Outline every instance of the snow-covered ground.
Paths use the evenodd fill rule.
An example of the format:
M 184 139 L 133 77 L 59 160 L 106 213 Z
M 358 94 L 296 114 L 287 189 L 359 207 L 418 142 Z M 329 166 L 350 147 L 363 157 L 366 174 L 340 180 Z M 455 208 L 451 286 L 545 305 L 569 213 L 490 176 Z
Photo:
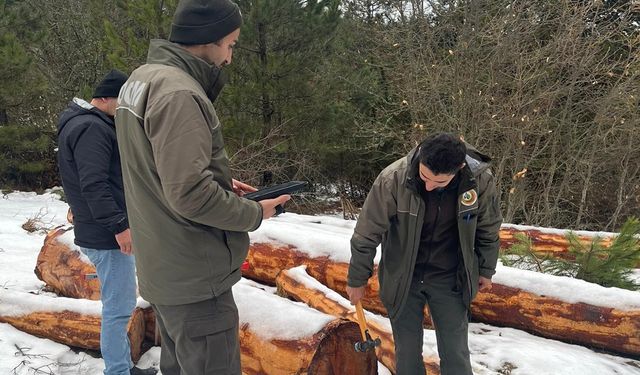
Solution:
M 577 375 L 640 374 L 640 361 L 595 352 L 585 348 L 539 337 L 514 329 L 493 327 L 483 324 L 471 324 L 470 345 L 475 374 L 550 375 Z M 67 205 L 54 194 L 12 193 L 0 197 L 0 288 L 6 293 L 0 293 L 0 311 L 3 295 L 9 304 L 9 296 L 27 292 L 41 293 L 43 283 L 37 279 L 33 271 L 38 253 L 43 244 L 44 232 L 29 233 L 21 227 L 29 218 L 40 217 L 39 221 L 50 227 L 65 224 Z M 104 367 L 103 361 L 86 353 L 73 351 L 69 347 L 24 333 L 7 324 L 0 324 L 0 375 L 61 374 L 100 375 Z M 354 222 L 332 217 L 316 217 L 288 214 L 266 222 L 262 228 L 252 234 L 252 241 L 279 241 L 292 244 L 316 254 L 324 254 L 340 261 L 348 261 L 349 251 L 348 241 L 353 229 Z M 595 304 L 604 298 L 609 299 L 605 303 L 628 309 L 640 306 L 640 293 L 601 288 L 585 291 L 579 295 L 575 291 L 593 286 L 578 283 L 569 290 L 558 290 L 551 285 L 548 290 L 538 290 L 549 295 L 556 293 L 564 297 Z M 501 267 L 497 273 L 501 283 L 530 284 L 540 287 L 548 282 L 544 275 L 532 274 L 525 277 L 525 281 L 511 280 L 509 267 Z M 154 347 L 143 356 L 139 363 L 141 367 L 158 366 L 160 353 L 159 347 Z M 425 330 L 425 352 L 436 352 L 433 331 Z M 252 282 L 246 280 L 236 288 L 236 293 L 251 293 Z M 287 336 L 292 334 L 284 330 L 275 334 Z M 381 365 L 380 374 L 390 374 Z M 94 309 L 87 300 L 87 309 Z M 249 315 L 240 319 L 253 320 Z

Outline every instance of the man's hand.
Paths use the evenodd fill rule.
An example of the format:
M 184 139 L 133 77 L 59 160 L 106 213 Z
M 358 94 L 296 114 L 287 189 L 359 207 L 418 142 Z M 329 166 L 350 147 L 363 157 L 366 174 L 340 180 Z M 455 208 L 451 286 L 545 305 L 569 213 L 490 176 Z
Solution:
M 365 290 L 366 284 L 365 286 L 357 287 L 353 287 L 347 286 L 346 289 L 349 299 L 352 305 L 356 305 L 364 296 L 365 294 Z
M 492 286 L 492 282 L 490 278 L 486 278 L 481 276 L 479 278 L 479 290 L 482 291 L 488 291 L 490 290 Z
M 258 190 L 254 187 L 234 179 L 232 179 L 232 185 L 234 193 L 241 197 L 245 194 L 250 192 L 254 192 Z
M 279 205 L 283 205 L 292 197 L 289 195 L 282 195 L 278 197 L 273 199 L 268 199 L 262 200 L 258 202 L 262 207 L 263 211 L 263 219 L 267 219 L 273 216 L 276 212 L 275 207 Z
M 133 252 L 132 244 L 131 239 L 130 229 L 127 229 L 123 231 L 122 232 L 115 235 L 116 240 L 120 247 L 120 251 L 124 254 L 127 255 L 131 255 Z

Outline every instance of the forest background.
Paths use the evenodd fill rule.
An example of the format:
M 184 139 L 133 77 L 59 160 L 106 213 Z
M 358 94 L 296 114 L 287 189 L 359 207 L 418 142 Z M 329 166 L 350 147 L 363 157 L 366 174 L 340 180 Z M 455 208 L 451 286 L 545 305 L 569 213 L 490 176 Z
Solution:
M 245 20 L 231 66 L 224 68 L 230 80 L 215 105 L 222 123 L 227 149 L 236 178 L 258 185 L 295 179 L 309 180 L 317 193 L 332 193 L 358 206 L 381 169 L 404 154 L 432 132 L 443 131 L 455 132 L 493 158 L 493 168 L 501 194 L 505 222 L 564 228 L 614 231 L 628 218 L 640 212 L 640 1 L 535 0 L 519 1 L 489 0 L 342 0 L 238 0 Z M 97 82 L 112 67 L 129 73 L 145 62 L 149 39 L 167 37 L 177 0 L 0 0 L 0 186 L 4 190 L 40 190 L 60 185 L 55 164 L 56 123 L 59 113 L 74 96 L 89 99 Z

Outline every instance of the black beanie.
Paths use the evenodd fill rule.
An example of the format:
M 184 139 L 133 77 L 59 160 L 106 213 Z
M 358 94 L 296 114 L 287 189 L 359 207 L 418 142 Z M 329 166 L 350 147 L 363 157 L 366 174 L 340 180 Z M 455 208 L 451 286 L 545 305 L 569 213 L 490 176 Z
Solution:
M 206 44 L 218 41 L 240 27 L 242 23 L 242 18 L 239 7 L 234 3 L 229 0 L 181 0 L 174 15 L 169 38 L 171 42 L 187 45 L 191 45 Z
M 114 69 L 107 73 L 98 86 L 96 88 L 93 95 L 93 98 L 117 98 L 119 94 L 121 88 L 127 80 L 128 76 L 124 73 L 118 70 Z

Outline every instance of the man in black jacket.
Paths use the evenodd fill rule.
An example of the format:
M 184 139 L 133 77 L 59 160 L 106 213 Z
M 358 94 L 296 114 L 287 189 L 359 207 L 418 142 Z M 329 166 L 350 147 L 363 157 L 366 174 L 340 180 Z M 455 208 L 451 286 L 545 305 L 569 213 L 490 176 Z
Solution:
M 65 193 L 73 215 L 75 242 L 95 266 L 101 286 L 101 299 L 103 304 L 101 330 L 101 350 L 105 364 L 104 375 L 153 375 L 158 371 L 152 368 L 142 369 L 133 366 L 127 334 L 127 325 L 136 303 L 136 287 L 135 270 L 130 232 L 126 212 L 119 153 L 116 138 L 114 119 L 117 99 L 120 89 L 127 79 L 127 74 L 112 69 L 104 78 L 95 91 L 90 103 L 76 97 L 61 114 L 58 126 L 58 165 Z

